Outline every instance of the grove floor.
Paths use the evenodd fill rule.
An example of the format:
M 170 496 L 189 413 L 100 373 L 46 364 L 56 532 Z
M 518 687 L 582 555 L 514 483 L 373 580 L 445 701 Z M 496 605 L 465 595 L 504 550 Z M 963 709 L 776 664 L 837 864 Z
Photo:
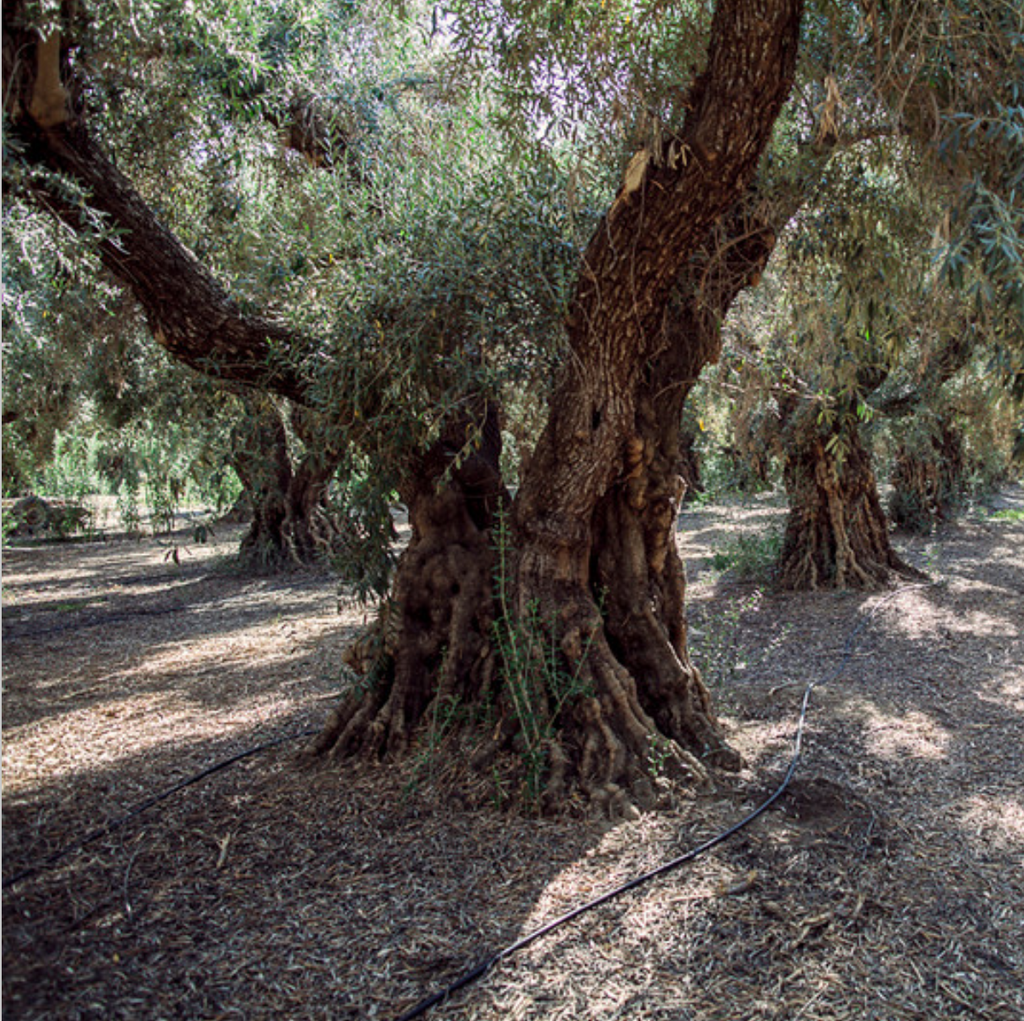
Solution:
M 786 769 L 804 686 L 816 679 L 802 763 L 787 793 L 763 817 L 710 854 L 601 907 L 509 958 L 427 1016 L 448 1021 L 534 1019 L 874 1019 L 1024 1019 L 1024 520 L 990 510 L 1024 510 L 1019 487 L 935 538 L 898 541 L 904 556 L 931 574 L 932 582 L 875 594 L 786 594 L 718 571 L 740 535 L 760 536 L 781 513 L 772 501 L 685 511 L 680 536 L 689 566 L 692 645 L 747 768 L 705 792 L 677 790 L 670 808 L 629 821 L 527 819 L 461 801 L 424 754 L 399 767 L 314 770 L 297 765 L 300 737 L 253 754 L 186 787 L 49 865 L 48 857 L 74 847 L 149 798 L 241 752 L 319 727 L 341 685 L 340 650 L 364 617 L 325 575 L 256 578 L 235 573 L 229 558 L 238 534 L 222 528 L 208 545 L 156 539 L 28 546 L 3 552 L 3 1005 L 10 1019 L 391 1019 L 490 955 L 575 905 L 678 855 L 737 820 L 772 790 Z

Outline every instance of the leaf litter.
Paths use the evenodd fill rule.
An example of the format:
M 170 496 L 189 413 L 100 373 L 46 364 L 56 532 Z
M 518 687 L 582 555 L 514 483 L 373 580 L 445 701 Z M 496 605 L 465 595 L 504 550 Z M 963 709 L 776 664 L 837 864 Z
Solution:
M 802 765 L 790 789 L 765 816 L 708 856 L 602 907 L 526 948 L 429 1015 L 447 1019 L 807 1019 L 1014 1018 L 1024 1016 L 1024 765 L 1021 752 L 1024 699 L 1024 524 L 977 515 L 931 539 L 898 541 L 904 555 L 931 570 L 935 585 L 882 594 L 777 594 L 705 569 L 720 536 L 762 525 L 771 508 L 757 504 L 684 513 L 680 537 L 691 574 L 689 603 L 697 661 L 715 620 L 741 619 L 726 643 L 735 661 L 709 683 L 746 768 L 706 792 L 677 791 L 670 808 L 629 821 L 523 818 L 464 795 L 423 763 L 310 770 L 295 761 L 301 741 L 259 754 L 171 797 L 137 819 L 4 892 L 4 1008 L 17 1018 L 391 1019 L 545 921 L 682 852 L 729 825 L 772 789 L 785 768 L 804 684 L 833 670 L 849 632 L 870 614 L 854 655 L 838 678 L 815 691 Z M 4 551 L 4 879 L 78 840 L 157 792 L 249 746 L 320 725 L 340 687 L 339 651 L 363 620 L 351 605 L 339 614 L 336 583 L 322 574 L 240 577 L 223 566 L 235 537 L 228 534 L 172 569 L 157 542 L 80 544 Z M 1017 488 L 1003 496 L 1015 508 L 1024 502 Z

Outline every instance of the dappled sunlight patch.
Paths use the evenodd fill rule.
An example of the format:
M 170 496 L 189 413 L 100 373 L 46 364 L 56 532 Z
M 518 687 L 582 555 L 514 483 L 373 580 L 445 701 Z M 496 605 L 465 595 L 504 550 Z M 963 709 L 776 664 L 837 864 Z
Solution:
M 297 772 L 290 743 L 203 781 L 16 891 L 27 912 L 9 930 L 46 954 L 58 925 L 66 925 L 68 974 L 48 975 L 44 956 L 17 959 L 9 981 L 58 1014 L 102 1002 L 108 1014 L 161 1016 L 156 989 L 182 996 L 181 948 L 187 948 L 188 974 L 239 985 L 238 1003 L 259 1003 L 278 1016 L 388 1017 L 564 912 L 682 854 L 734 822 L 776 787 L 786 770 L 805 683 L 830 677 L 852 629 L 878 605 L 843 672 L 814 690 L 800 769 L 782 798 L 752 826 L 707 855 L 600 907 L 513 955 L 444 1006 L 445 1021 L 506 1021 L 510 1018 L 829 1018 L 953 1016 L 968 1000 L 981 1018 L 1019 1015 L 1017 934 L 1021 931 L 1019 724 L 1024 705 L 1024 651 L 1018 638 L 962 635 L 975 607 L 1012 622 L 1018 606 L 990 585 L 979 586 L 976 606 L 954 581 L 940 588 L 869 597 L 771 596 L 744 623 L 740 653 L 751 665 L 738 680 L 713 690 L 729 736 L 748 764 L 707 796 L 674 792 L 670 808 L 615 825 L 516 817 L 445 802 L 443 782 L 410 788 L 417 766 Z M 50 611 L 5 615 L 5 818 L 10 870 L 30 865 L 165 788 L 264 740 L 318 726 L 337 690 L 340 647 L 370 612 L 354 605 L 337 615 L 337 590 L 331 581 L 218 576 L 179 588 L 161 554 L 152 558 L 153 578 L 138 576 L 134 561 L 85 588 L 50 592 Z M 914 643 L 906 640 L 907 609 L 935 609 L 931 623 Z M 726 610 L 737 595 L 707 585 L 700 597 Z M 970 563 L 987 577 L 1001 566 L 972 546 Z M 79 614 L 64 605 L 80 595 L 90 599 Z M 168 595 L 137 600 L 152 584 Z
M 118 802 L 159 789 L 168 776 L 150 772 L 162 762 L 175 762 L 175 770 L 201 767 L 256 735 L 299 729 L 297 718 L 318 721 L 325 710 L 325 690 L 339 686 L 338 674 L 329 675 L 329 649 L 338 635 L 358 624 L 358 612 L 338 613 L 335 585 L 328 577 L 234 578 L 217 573 L 185 575 L 164 560 L 164 551 L 151 541 L 96 550 L 78 546 L 48 553 L 48 560 L 29 561 L 41 569 L 25 571 L 26 557 L 16 553 L 18 613 L 6 614 L 11 588 L 5 590 L 5 700 L 4 765 L 5 809 L 43 798 L 66 800 L 89 790 Z M 49 564 L 60 587 L 41 581 Z M 115 791 L 105 793 L 110 777 L 124 774 Z
M 1011 638 L 1020 634 L 1019 622 L 1001 613 L 992 613 L 975 610 L 958 615 L 955 625 L 949 629 L 954 635 L 959 634 L 976 638 L 984 637 L 1003 638 Z
M 162 691 L 136 694 L 126 700 L 110 700 L 55 716 L 20 729 L 17 735 L 9 735 L 4 742 L 5 796 L 41 790 L 52 784 L 60 785 L 108 767 L 122 759 L 175 743 L 177 739 L 193 741 L 197 738 L 221 737 L 230 732 L 222 720 L 209 715 L 199 721 L 193 711 L 184 712 L 182 707 L 169 711 L 167 697 Z M 125 727 L 142 723 L 142 727 L 133 733 Z M 88 741 L 83 741 L 82 734 L 88 734 Z
M 971 839 L 990 847 L 1005 851 L 1024 849 L 1024 800 L 1009 795 L 995 796 L 975 794 L 965 800 L 962 807 L 960 824 Z
M 968 608 L 951 601 L 939 606 L 926 587 L 914 588 L 882 611 L 887 619 L 887 626 L 908 639 L 934 642 L 936 638 L 954 642 L 961 638 L 1012 638 L 1020 635 L 1019 608 L 1019 595 L 1016 591 L 954 580 L 949 583 L 949 592 L 955 596 L 977 598 L 980 589 L 987 589 L 990 597 L 983 608 Z
M 195 580 L 189 571 L 212 561 L 224 558 L 234 548 L 224 542 L 213 544 L 158 545 L 154 539 L 142 545 L 110 544 L 104 543 L 5 549 L 4 605 L 30 606 L 52 599 L 58 587 L 61 599 L 73 598 L 79 591 L 94 593 L 97 585 L 102 583 L 109 597 L 128 585 L 131 596 L 137 596 L 150 592 L 165 593 L 176 584 Z M 175 548 L 181 561 L 180 566 L 171 560 Z M 12 569 L 16 576 L 12 582 L 8 569 Z
M 911 640 L 932 639 L 943 629 L 948 629 L 957 623 L 957 617 L 950 608 L 937 605 L 929 599 L 927 589 L 916 589 L 882 609 L 881 613 L 886 618 L 887 626 Z
M 939 760 L 948 756 L 952 737 L 951 732 L 925 713 L 915 710 L 902 714 L 886 714 L 876 708 L 868 709 L 865 721 L 865 749 L 869 754 L 885 759 L 896 760 L 904 758 Z
M 729 740 L 742 755 L 750 770 L 757 772 L 781 764 L 783 757 L 791 753 L 796 726 L 795 709 L 800 706 L 798 700 L 794 705 L 794 717 L 773 721 L 760 722 L 740 721 L 730 717 L 723 717 Z
M 263 620 L 252 625 L 223 630 L 205 637 L 154 646 L 151 652 L 133 669 L 121 675 L 126 678 L 171 672 L 178 673 L 185 671 L 205 673 L 213 671 L 235 669 L 252 671 L 253 663 L 257 663 L 261 671 L 288 662 L 294 662 L 296 654 L 314 646 L 323 634 L 336 628 L 336 617 L 305 617 L 300 630 L 287 621 L 269 627 Z
M 994 707 L 999 714 L 1011 713 L 1024 714 L 1024 650 L 1024 644 L 1015 643 L 1007 646 L 1002 655 L 989 655 L 983 667 L 982 681 L 975 688 L 978 700 Z
M 213 711 L 206 705 L 197 706 L 186 688 L 170 689 L 165 687 L 131 691 L 125 675 L 105 678 L 113 697 L 39 720 L 6 734 L 3 748 L 5 798 L 35 796 L 48 788 L 80 787 L 85 779 L 127 762 L 162 753 L 180 755 L 188 747 L 250 736 L 255 726 L 270 724 L 304 707 L 300 691 L 289 692 L 283 684 L 279 690 L 254 695 L 244 706 Z M 150 785 L 161 786 L 156 778 Z
M 577 966 L 592 969 L 597 962 L 613 970 L 622 966 L 657 964 L 657 955 L 649 962 L 650 948 L 671 933 L 683 939 L 693 916 L 730 886 L 737 878 L 735 870 L 712 856 L 686 864 L 600 906 L 588 914 L 565 925 L 532 946 L 528 952 L 537 961 L 557 952 L 562 969 Z M 516 935 L 523 938 L 558 917 L 680 856 L 706 839 L 710 822 L 704 814 L 718 815 L 724 809 L 732 811 L 732 805 L 691 805 L 680 813 L 650 813 L 608 829 L 585 854 L 556 873 L 539 894 Z M 609 998 L 605 1006 L 613 1013 L 620 1006 L 615 988 L 604 986 L 599 994 Z M 594 1001 L 587 1002 L 587 1015 L 593 1017 Z M 557 983 L 557 975 L 551 974 L 546 984 Z M 633 977 L 643 985 L 642 974 Z

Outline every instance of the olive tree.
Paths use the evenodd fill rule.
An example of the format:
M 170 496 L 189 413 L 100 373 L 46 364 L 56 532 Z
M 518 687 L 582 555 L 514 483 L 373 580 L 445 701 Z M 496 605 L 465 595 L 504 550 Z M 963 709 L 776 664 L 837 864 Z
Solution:
M 899 23 L 832 4 L 809 19 L 802 37 L 814 60 L 800 69 L 802 4 L 796 0 L 720 0 L 713 7 L 655 3 L 642 23 L 614 5 L 470 5 L 419 42 L 402 22 L 367 6 L 261 7 L 224 2 L 220 20 L 186 11 L 184 26 L 153 7 L 129 31 L 114 14 L 69 5 L 47 19 L 9 0 L 5 1 L 4 107 L 17 157 L 4 172 L 18 192 L 91 240 L 100 261 L 140 302 L 155 339 L 180 360 L 216 378 L 278 395 L 310 410 L 325 449 L 355 449 L 386 477 L 408 508 L 412 533 L 360 662 L 367 674 L 342 700 L 312 750 L 321 756 L 398 756 L 440 716 L 476 721 L 471 760 L 482 768 L 512 747 L 521 756 L 525 789 L 557 808 L 576 790 L 615 812 L 652 797 L 650 763 L 657 758 L 698 779 L 714 764 L 736 765 L 686 645 L 684 574 L 675 541 L 683 402 L 702 369 L 720 355 L 722 322 L 739 295 L 759 280 L 782 231 L 837 143 L 835 79 L 822 71 L 822 51 L 832 37 L 849 45 L 829 59 L 846 60 L 866 31 L 879 60 L 894 49 Z M 519 467 L 516 493 L 507 488 L 501 454 L 509 393 L 527 385 L 547 401 L 544 423 Z M 799 116 L 778 120 L 799 72 L 812 99 L 809 138 Z M 444 49 L 454 49 L 469 77 L 446 77 Z M 913 66 L 910 80 L 927 104 L 927 74 Z M 183 167 L 173 173 L 153 155 L 178 151 Z M 508 147 L 490 128 L 496 119 L 519 140 Z M 884 88 L 871 88 L 872 102 L 891 111 Z M 149 46 L 160 58 L 132 64 Z M 134 67 L 127 85 L 113 72 Z

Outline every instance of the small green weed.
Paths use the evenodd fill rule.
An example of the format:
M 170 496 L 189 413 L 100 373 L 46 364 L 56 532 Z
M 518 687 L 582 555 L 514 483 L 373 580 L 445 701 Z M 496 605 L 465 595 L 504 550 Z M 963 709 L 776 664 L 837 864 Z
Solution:
M 740 599 L 727 600 L 724 606 L 716 606 L 713 613 L 706 613 L 701 621 L 701 627 L 694 630 L 692 647 L 693 655 L 705 679 L 718 684 L 728 683 L 747 665 L 742 656 L 740 646 L 741 627 L 743 615 L 757 609 L 763 599 L 763 593 L 758 589 Z
M 1006 521 L 1017 523 L 1024 522 L 1024 509 L 1009 508 L 991 512 L 990 517 L 997 520 Z
M 510 698 L 523 744 L 522 758 L 525 768 L 523 789 L 524 799 L 528 805 L 537 806 L 543 791 L 544 775 L 549 749 L 560 714 L 567 705 L 592 692 L 589 680 L 582 672 L 591 638 L 584 645 L 574 670 L 570 672 L 566 667 L 555 620 L 544 620 L 535 602 L 528 605 L 524 615 L 515 615 L 511 606 L 510 591 L 509 541 L 506 518 L 501 514 L 495 530 L 496 548 L 495 584 L 500 606 L 500 617 L 494 624 L 494 636 L 503 667 L 504 686 Z
M 746 580 L 768 580 L 781 553 L 783 538 L 783 532 L 777 528 L 763 533 L 751 535 L 741 535 L 727 542 L 721 550 L 716 550 L 712 556 L 712 568 L 718 572 L 730 571 L 738 578 Z
M 670 743 L 659 735 L 655 734 L 651 739 L 648 755 L 648 764 L 651 775 L 656 779 L 662 777 L 666 774 L 666 769 L 671 757 L 671 748 Z
M 9 539 L 14 536 L 19 527 L 19 522 L 13 511 L 13 507 L 4 506 L 0 518 L 0 532 L 2 532 L 2 541 L 5 546 L 8 543 Z

